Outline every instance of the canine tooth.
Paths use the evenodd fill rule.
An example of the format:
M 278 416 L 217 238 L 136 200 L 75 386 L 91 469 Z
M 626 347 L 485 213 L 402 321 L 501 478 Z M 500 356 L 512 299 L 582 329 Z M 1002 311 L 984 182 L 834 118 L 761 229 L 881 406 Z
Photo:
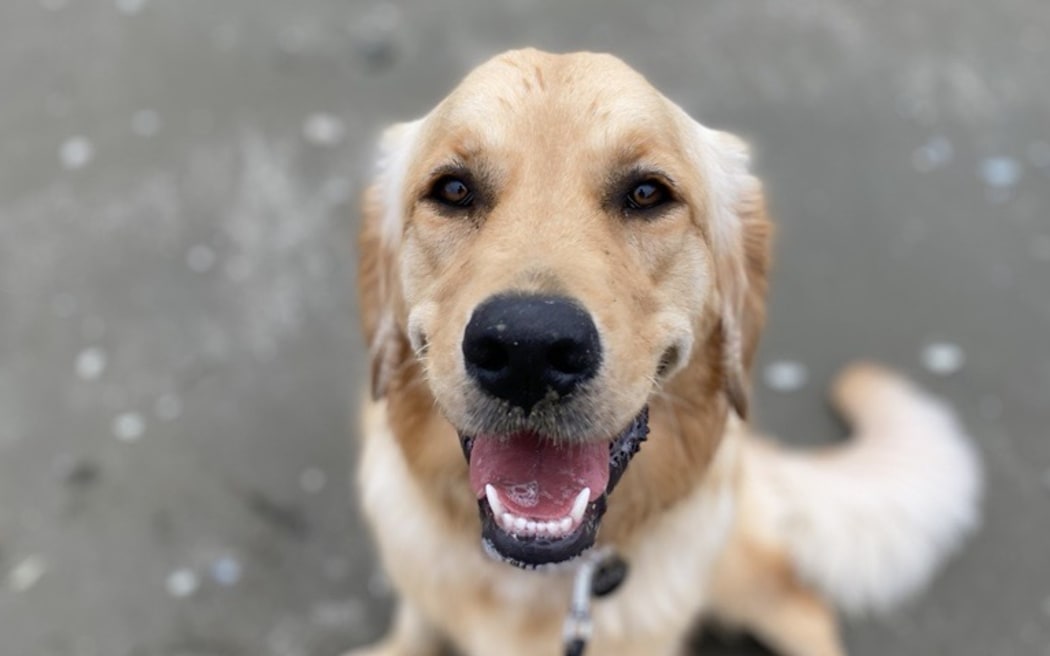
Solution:
M 571 529 L 574 523 L 572 517 L 564 517 L 559 523 L 558 528 L 561 534 L 567 534 Z
M 527 524 L 527 520 L 521 517 L 516 517 L 514 520 L 514 529 L 520 532 L 524 530 Z
M 490 484 L 486 484 L 485 489 L 486 497 L 494 516 L 499 517 L 504 513 L 504 507 L 499 499 L 498 494 L 494 487 Z
M 578 495 L 575 500 L 569 515 L 575 523 L 581 522 L 588 503 L 589 502 L 591 493 L 590 488 L 585 487 Z

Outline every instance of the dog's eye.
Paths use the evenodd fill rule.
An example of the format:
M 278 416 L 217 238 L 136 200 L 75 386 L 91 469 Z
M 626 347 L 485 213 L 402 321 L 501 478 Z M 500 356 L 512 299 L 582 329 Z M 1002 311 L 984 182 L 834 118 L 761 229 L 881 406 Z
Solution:
M 444 176 L 437 181 L 432 188 L 430 196 L 435 200 L 443 204 L 455 207 L 464 208 L 472 206 L 474 198 L 474 193 L 466 183 L 462 179 L 452 176 Z
M 646 180 L 634 186 L 627 195 L 625 201 L 625 208 L 631 210 L 645 210 L 654 208 L 667 202 L 670 200 L 670 192 L 665 185 L 655 180 Z

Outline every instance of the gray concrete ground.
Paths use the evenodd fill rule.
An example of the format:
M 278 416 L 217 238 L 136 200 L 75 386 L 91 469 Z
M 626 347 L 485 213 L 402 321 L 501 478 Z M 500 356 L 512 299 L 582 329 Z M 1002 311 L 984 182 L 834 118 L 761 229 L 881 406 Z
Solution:
M 364 367 L 351 290 L 355 206 L 374 134 L 381 124 L 425 112 L 473 64 L 510 45 L 615 51 L 697 116 L 753 139 L 781 228 L 769 328 L 756 378 L 760 424 L 798 442 L 832 441 L 841 430 L 824 408 L 822 392 L 833 371 L 857 355 L 878 357 L 908 371 L 957 406 L 983 453 L 989 479 L 984 530 L 923 597 L 890 618 L 849 621 L 846 638 L 854 655 L 1048 655 L 1050 647 L 1050 9 L 1044 0 L 882 2 L 841 0 L 668 2 L 502 0 L 494 3 L 235 0 L 25 0 L 0 4 L 0 656 L 330 656 L 382 633 L 389 596 L 347 494 L 353 407 Z M 758 653 L 730 641 L 704 653 Z

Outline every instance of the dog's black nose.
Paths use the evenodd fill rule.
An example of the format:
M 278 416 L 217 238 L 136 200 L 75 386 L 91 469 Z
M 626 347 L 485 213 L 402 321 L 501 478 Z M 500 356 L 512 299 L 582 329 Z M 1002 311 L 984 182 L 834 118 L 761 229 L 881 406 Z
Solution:
M 600 366 L 602 357 L 598 331 L 589 314 L 578 303 L 563 297 L 528 295 L 508 295 L 490 298 L 476 308 L 466 328 L 462 345 L 467 372 L 484 391 L 528 412 L 552 390 L 559 397 L 568 396 L 582 383 L 595 376 Z

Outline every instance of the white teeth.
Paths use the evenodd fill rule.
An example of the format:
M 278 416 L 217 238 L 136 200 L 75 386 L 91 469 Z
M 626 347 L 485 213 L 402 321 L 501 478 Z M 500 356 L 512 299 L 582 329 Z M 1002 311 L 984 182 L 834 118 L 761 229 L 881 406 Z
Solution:
M 576 525 L 581 522 L 588 503 L 589 503 L 591 493 L 590 488 L 585 487 L 578 495 L 574 502 L 569 516 Z
M 505 531 L 520 537 L 545 537 L 558 538 L 568 535 L 581 524 L 589 502 L 591 493 L 589 488 L 584 488 L 576 497 L 568 516 L 558 519 L 544 521 L 517 516 L 506 509 L 493 485 L 487 484 L 485 488 L 486 499 L 499 526 Z
M 486 497 L 494 516 L 499 517 L 505 512 L 502 504 L 494 487 L 490 484 L 486 484 L 485 489 Z

